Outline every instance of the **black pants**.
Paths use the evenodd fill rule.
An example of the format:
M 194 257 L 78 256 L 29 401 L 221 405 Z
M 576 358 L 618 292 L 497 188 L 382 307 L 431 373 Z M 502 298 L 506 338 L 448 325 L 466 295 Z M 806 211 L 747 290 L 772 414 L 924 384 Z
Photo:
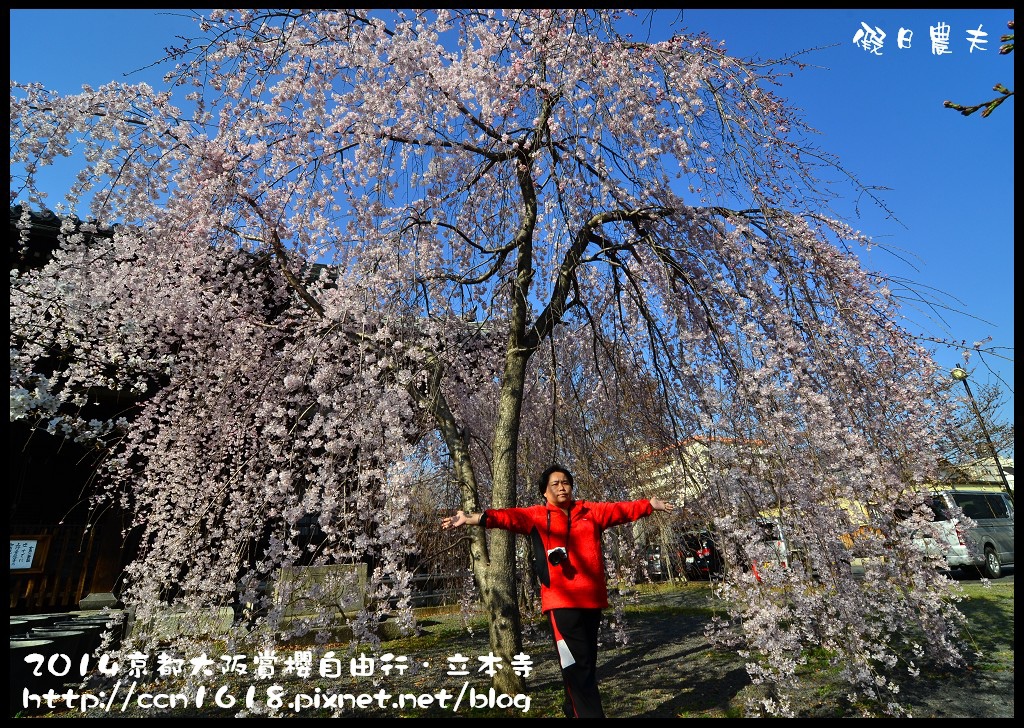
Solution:
M 561 665 L 565 695 L 563 703 L 563 710 L 567 718 L 605 718 L 598 687 L 597 670 L 598 631 L 602 614 L 601 609 L 584 609 L 564 608 L 551 610 L 549 614 L 555 643 Z

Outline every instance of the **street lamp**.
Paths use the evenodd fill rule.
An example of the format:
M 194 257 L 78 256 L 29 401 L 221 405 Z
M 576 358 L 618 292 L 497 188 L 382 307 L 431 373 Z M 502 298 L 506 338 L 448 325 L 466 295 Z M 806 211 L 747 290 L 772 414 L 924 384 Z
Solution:
M 973 410 L 976 415 L 994 460 L 1005 490 L 1012 504 L 1013 502 L 1013 493 L 1009 485 L 995 446 L 992 440 L 968 383 L 968 372 L 957 364 L 950 372 L 952 378 L 963 383 Z

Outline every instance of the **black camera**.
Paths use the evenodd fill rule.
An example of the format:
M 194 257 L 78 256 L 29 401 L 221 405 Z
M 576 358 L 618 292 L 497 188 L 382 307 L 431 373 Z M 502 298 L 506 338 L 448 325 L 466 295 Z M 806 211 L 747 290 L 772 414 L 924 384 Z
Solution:
M 567 550 L 563 547 L 556 547 L 558 548 L 551 549 L 547 551 L 547 556 L 549 563 L 556 567 L 568 559 Z

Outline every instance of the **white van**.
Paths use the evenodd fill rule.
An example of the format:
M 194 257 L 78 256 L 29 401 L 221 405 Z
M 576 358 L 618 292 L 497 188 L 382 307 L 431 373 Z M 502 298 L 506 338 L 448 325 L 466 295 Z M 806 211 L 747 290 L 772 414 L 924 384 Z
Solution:
M 934 516 L 934 541 L 928 538 L 927 549 L 936 548 L 943 554 L 950 568 L 978 570 L 988 578 L 995 579 L 1001 577 L 1003 565 L 1012 566 L 1014 562 L 1014 516 L 1013 503 L 1004 492 L 983 486 L 959 485 L 934 489 L 930 503 Z M 973 527 L 964 527 L 957 510 L 977 524 Z

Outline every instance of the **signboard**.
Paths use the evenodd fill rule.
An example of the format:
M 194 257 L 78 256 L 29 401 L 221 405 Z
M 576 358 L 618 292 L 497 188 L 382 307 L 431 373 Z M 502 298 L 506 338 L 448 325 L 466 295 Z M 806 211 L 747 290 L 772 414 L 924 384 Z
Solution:
M 42 573 L 45 562 L 50 540 L 50 535 L 37 535 L 35 536 L 17 536 L 10 538 L 10 571 L 17 573 Z

